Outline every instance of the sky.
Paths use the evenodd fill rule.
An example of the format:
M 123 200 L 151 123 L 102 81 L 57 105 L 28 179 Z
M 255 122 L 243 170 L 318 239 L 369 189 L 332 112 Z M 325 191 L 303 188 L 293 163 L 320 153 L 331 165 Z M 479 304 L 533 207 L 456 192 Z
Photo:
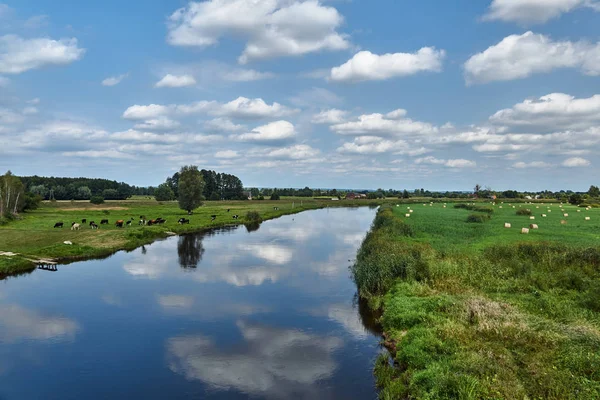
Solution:
M 0 4 L 0 170 L 22 175 L 102 177 L 141 186 L 160 184 L 182 166 L 191 164 L 239 176 L 245 186 L 383 189 L 469 190 L 477 183 L 498 190 L 585 190 L 598 179 L 600 144 L 600 0 L 376 0 L 207 0 L 203 1 L 159 0 L 147 1 L 11 0 Z

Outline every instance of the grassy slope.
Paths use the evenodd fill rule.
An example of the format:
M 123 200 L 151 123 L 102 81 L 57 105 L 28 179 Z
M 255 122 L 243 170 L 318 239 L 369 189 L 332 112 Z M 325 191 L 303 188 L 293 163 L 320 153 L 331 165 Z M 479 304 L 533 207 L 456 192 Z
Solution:
M 527 205 L 537 218 L 531 222 L 527 216 L 517 216 L 511 206 L 496 207 L 491 220 L 482 224 L 465 223 L 470 211 L 455 209 L 450 204 L 444 209 L 441 205 L 415 206 L 411 218 L 405 218 L 406 206 L 380 212 L 358 255 L 354 273 L 361 295 L 368 298 L 374 307 L 383 306 L 382 324 L 386 333 L 386 345 L 391 349 L 397 368 L 390 367 L 385 356 L 377 360 L 376 371 L 382 398 L 556 398 L 600 398 L 600 210 L 580 211 L 571 206 L 563 206 L 569 214 L 567 225 L 561 225 L 562 214 L 558 205 L 551 206 L 551 214 L 543 206 Z M 520 235 L 520 228 L 528 226 L 533 221 L 541 227 L 527 235 Z M 513 229 L 504 229 L 504 222 L 512 222 Z M 590 216 L 592 221 L 585 221 L 583 216 Z
M 179 209 L 176 202 L 159 203 L 145 198 L 136 198 L 125 201 L 108 201 L 104 204 L 96 206 L 84 201 L 45 203 L 38 210 L 22 214 L 21 219 L 0 227 L 0 251 L 10 251 L 21 255 L 10 258 L 0 256 L 0 275 L 31 269 L 32 265 L 27 259 L 49 258 L 66 260 L 108 255 L 117 250 L 134 248 L 158 238 L 165 237 L 167 231 L 178 233 L 192 232 L 235 223 L 244 223 L 247 211 L 258 211 L 263 220 L 311 209 L 333 206 L 346 206 L 367 205 L 371 201 L 332 201 L 301 198 L 284 198 L 279 201 L 245 201 L 207 202 L 190 216 L 184 211 Z M 137 225 L 141 214 L 149 219 L 161 217 L 168 221 L 163 225 L 150 227 Z M 132 226 L 121 229 L 114 226 L 114 222 L 119 219 L 128 220 L 133 217 Z M 79 231 L 70 231 L 71 222 L 80 222 L 85 217 L 88 223 Z M 102 219 L 109 219 L 110 225 L 101 225 L 99 230 L 91 230 L 88 224 L 92 220 L 99 224 Z M 190 225 L 178 225 L 177 220 L 182 217 L 191 219 Z M 64 222 L 65 228 L 53 228 L 55 222 Z M 214 214 L 218 216 L 214 222 L 209 217 Z M 64 245 L 63 241 L 71 241 L 74 245 Z M 236 214 L 241 218 L 236 221 L 231 217 Z

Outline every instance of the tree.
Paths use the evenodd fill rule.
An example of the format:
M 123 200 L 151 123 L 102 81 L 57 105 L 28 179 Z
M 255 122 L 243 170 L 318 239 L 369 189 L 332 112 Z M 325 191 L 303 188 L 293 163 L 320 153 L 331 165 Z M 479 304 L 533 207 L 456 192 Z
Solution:
M 0 217 L 7 217 L 16 214 L 20 211 L 22 211 L 23 205 L 25 201 L 24 196 L 24 186 L 18 177 L 14 176 L 9 170 L 5 175 L 0 176 Z
M 202 174 L 196 166 L 183 166 L 179 172 L 178 187 L 178 195 L 179 207 L 189 213 L 196 208 L 202 205 L 203 196 L 203 192 L 205 184 Z
M 278 193 L 277 192 L 273 192 L 270 197 L 270 200 L 280 200 L 280 197 Z
M 32 186 L 30 187 L 29 192 L 30 192 L 35 195 L 39 195 L 40 197 L 44 198 L 47 196 L 48 192 L 48 190 L 45 185 L 41 184 L 42 185 L 38 185 Z
M 77 190 L 75 195 L 77 199 L 82 200 L 87 200 L 91 198 L 92 193 L 90 188 L 86 186 L 82 186 L 77 189 Z
M 90 203 L 95 204 L 103 204 L 104 202 L 104 198 L 101 196 L 92 196 L 90 199 Z
M 168 177 L 166 180 L 166 184 L 167 184 L 174 194 L 174 198 L 177 198 L 178 196 L 179 173 L 180 172 L 176 172 L 172 177 Z
M 578 205 L 582 203 L 583 201 L 583 199 L 581 195 L 577 193 L 573 193 L 569 198 L 569 203 L 574 205 Z
M 474 188 L 474 194 L 477 195 L 478 195 L 482 187 L 480 184 L 476 184 Z
M 410 198 L 409 192 L 406 189 L 403 191 L 402 198 L 406 199 Z
M 164 184 L 159 185 L 157 189 L 155 190 L 154 195 L 155 199 L 158 201 L 170 201 L 174 199 L 175 197 L 174 193 L 170 186 L 166 183 L 162 183 Z
M 597 187 L 597 186 L 591 185 L 588 191 L 588 195 L 591 197 L 600 197 L 600 188 Z

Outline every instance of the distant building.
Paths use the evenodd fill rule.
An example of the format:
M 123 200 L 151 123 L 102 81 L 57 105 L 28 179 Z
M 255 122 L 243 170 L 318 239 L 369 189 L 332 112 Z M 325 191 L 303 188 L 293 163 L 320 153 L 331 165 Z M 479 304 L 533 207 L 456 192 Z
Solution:
M 356 198 L 357 198 L 357 194 L 356 194 L 352 192 L 348 193 L 347 193 L 345 198 L 347 199 L 351 199 L 352 200 Z

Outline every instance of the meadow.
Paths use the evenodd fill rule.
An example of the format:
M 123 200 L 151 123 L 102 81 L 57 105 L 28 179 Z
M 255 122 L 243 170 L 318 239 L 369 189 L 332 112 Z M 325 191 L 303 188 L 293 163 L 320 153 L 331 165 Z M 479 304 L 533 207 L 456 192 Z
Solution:
M 283 197 L 278 201 L 207 201 L 189 216 L 186 211 L 179 209 L 177 202 L 159 202 L 145 196 L 136 196 L 128 200 L 118 201 L 107 201 L 103 204 L 95 205 L 87 201 L 67 201 L 43 202 L 40 208 L 20 215 L 19 219 L 0 226 L 0 252 L 10 252 L 19 254 L 11 257 L 0 256 L 0 276 L 33 269 L 35 265 L 32 260 L 48 260 L 66 262 L 109 255 L 118 250 L 130 250 L 158 239 L 174 234 L 194 232 L 235 224 L 244 224 L 254 230 L 258 222 L 288 214 L 325 207 L 356 206 L 367 206 L 372 201 L 316 199 L 289 197 Z M 153 226 L 138 226 L 140 215 L 149 219 L 162 218 L 167 220 L 165 224 Z M 132 221 L 132 225 L 121 228 L 114 227 L 117 220 Z M 248 212 L 258 213 L 259 221 L 248 219 Z M 97 231 L 89 228 L 89 221 L 94 221 L 100 226 Z M 73 232 L 70 228 L 73 222 L 80 223 L 80 230 Z M 179 225 L 177 221 L 181 218 L 190 219 L 190 224 Z M 52 228 L 56 222 L 64 222 L 64 228 Z M 100 225 L 101 219 L 108 219 L 110 224 Z M 86 225 L 81 223 L 82 219 L 87 219 Z M 65 245 L 64 241 L 69 241 L 73 245 Z M 233 219 L 233 215 L 238 215 L 240 219 Z M 216 215 L 214 222 L 210 215 Z
M 352 272 L 360 294 L 373 308 L 382 310 L 381 324 L 385 333 L 385 344 L 392 356 L 382 355 L 376 362 L 375 372 L 382 399 L 401 398 L 432 399 L 442 398 L 485 399 L 527 398 L 534 399 L 600 399 L 600 224 L 600 210 L 555 204 L 476 204 L 476 210 L 457 208 L 449 202 L 445 209 L 442 204 L 382 207 L 358 254 Z M 521 235 L 521 228 L 528 227 L 532 222 L 540 228 Z M 477 222 L 467 222 L 472 214 L 490 216 Z M 527 215 L 516 215 L 519 208 L 531 210 L 534 221 Z M 508 221 L 512 228 L 503 227 Z

